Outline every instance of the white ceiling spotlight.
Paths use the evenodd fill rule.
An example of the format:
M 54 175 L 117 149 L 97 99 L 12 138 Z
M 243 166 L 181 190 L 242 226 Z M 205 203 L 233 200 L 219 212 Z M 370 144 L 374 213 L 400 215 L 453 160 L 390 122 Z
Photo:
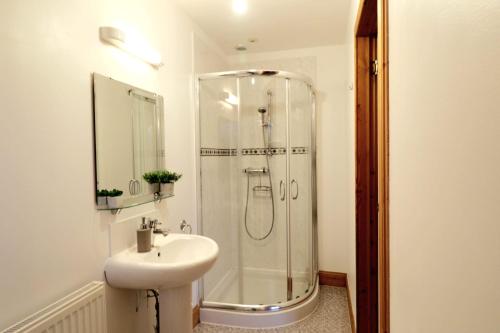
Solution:
M 100 39 L 105 42 L 117 47 L 157 68 L 163 65 L 161 55 L 140 39 L 124 32 L 124 31 L 114 27 L 100 27 L 99 29 Z
M 248 9 L 248 5 L 247 0 L 233 0 L 232 7 L 233 10 L 236 14 L 241 15 L 245 14 L 246 13 Z
M 247 47 L 246 46 L 242 44 L 239 44 L 235 46 L 235 50 L 240 51 L 247 51 Z

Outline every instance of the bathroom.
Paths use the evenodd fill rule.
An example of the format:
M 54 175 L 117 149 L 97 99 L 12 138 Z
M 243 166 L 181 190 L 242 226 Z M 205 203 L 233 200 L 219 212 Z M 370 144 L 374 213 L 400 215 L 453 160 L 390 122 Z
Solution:
M 28 332 L 19 325 L 39 318 L 41 311 L 93 282 L 102 289 L 100 329 L 87 327 L 84 332 L 134 333 L 154 332 L 163 318 L 162 332 L 410 332 L 499 332 L 500 291 L 496 286 L 500 273 L 498 170 L 500 166 L 499 113 L 500 44 L 494 42 L 500 33 L 500 4 L 493 0 L 468 1 L 324 0 L 86 0 L 0 1 L 0 52 L 2 116 L 1 137 L 2 230 L 0 234 L 0 332 Z M 388 266 L 379 266 L 375 289 L 375 324 L 366 326 L 370 314 L 363 287 L 365 271 L 360 270 L 359 226 L 357 203 L 359 136 L 359 69 L 357 32 L 366 13 L 378 13 L 379 41 L 388 43 L 388 61 L 379 60 L 378 75 L 388 81 L 387 136 L 387 196 L 379 211 L 387 211 L 388 238 L 383 238 Z M 174 195 L 149 195 L 139 204 L 97 205 L 96 190 L 101 190 L 100 156 L 114 158 L 117 151 L 100 149 L 99 120 L 102 99 L 99 84 L 105 82 L 138 90 L 154 101 L 159 130 L 154 133 L 156 166 L 140 173 L 137 184 L 146 189 L 143 172 L 162 168 L 183 175 L 175 182 Z M 116 287 L 106 266 L 114 256 L 136 246 L 143 218 L 147 225 L 157 219 L 151 254 L 170 239 L 196 239 L 197 234 L 215 240 L 218 249 L 202 274 L 184 284 L 182 301 L 162 297 L 158 321 L 155 293 L 142 289 Z M 181 319 L 193 322 L 188 330 L 174 328 Z M 136 190 L 134 183 L 118 188 L 127 196 Z M 187 257 L 195 252 L 196 244 L 183 250 Z M 134 42 L 127 45 L 116 41 L 118 35 Z

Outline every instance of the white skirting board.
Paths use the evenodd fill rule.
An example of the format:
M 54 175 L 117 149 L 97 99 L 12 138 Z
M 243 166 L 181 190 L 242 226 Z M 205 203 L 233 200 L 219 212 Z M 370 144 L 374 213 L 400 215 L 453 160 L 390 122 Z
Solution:
M 61 333 L 107 333 L 106 314 L 106 308 L 104 282 L 95 281 L 90 283 L 74 292 L 68 295 L 10 327 L 0 332 L 1 333 L 50 333 L 54 332 Z

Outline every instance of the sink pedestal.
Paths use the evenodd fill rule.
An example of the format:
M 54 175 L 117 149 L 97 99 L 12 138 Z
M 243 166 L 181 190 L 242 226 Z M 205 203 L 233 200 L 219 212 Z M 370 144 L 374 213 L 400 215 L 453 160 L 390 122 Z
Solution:
M 160 315 L 160 333 L 192 333 L 193 329 L 192 308 L 191 304 L 192 298 L 192 288 L 191 283 L 186 284 L 186 285 L 175 288 L 163 289 L 159 291 Z
M 139 290 L 155 289 L 159 291 L 159 308 L 160 333 L 192 333 L 192 282 L 197 280 L 211 268 L 217 259 L 219 248 L 213 239 L 202 236 L 170 233 L 167 237 L 154 238 L 154 248 L 151 252 L 139 253 L 136 246 L 124 250 L 107 259 L 105 265 L 105 276 L 107 281 L 112 287 Z

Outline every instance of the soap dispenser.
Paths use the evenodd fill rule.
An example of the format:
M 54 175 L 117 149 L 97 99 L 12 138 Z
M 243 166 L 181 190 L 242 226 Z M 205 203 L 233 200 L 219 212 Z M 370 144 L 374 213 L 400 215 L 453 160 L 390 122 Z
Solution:
M 137 231 L 137 249 L 139 253 L 142 253 L 151 251 L 151 247 L 152 236 L 151 229 L 146 221 L 146 217 L 142 217 L 142 222 L 140 227 Z

